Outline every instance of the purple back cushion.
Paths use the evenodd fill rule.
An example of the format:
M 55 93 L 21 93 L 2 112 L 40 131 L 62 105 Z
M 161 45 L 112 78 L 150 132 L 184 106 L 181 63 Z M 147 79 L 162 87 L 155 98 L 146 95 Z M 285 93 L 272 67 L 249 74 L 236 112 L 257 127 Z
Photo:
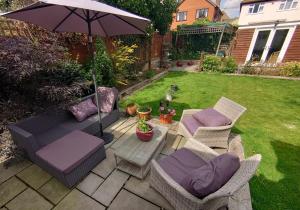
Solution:
M 96 113 L 97 113 L 97 108 L 96 106 L 90 98 L 88 99 L 70 107 L 69 110 L 75 117 L 77 120 L 78 121 L 80 122 L 84 120 L 88 117 Z
M 98 87 L 97 91 L 99 95 L 99 104 L 101 112 L 103 112 L 108 113 L 112 111 L 116 100 L 117 98 L 118 93 L 116 89 L 114 88 L 102 87 Z M 93 100 L 94 104 L 97 104 L 96 99 L 96 97 L 95 96 Z
M 179 184 L 183 187 L 189 192 L 195 196 L 202 199 L 208 195 L 215 192 L 225 185 L 234 174 L 238 170 L 240 166 L 240 162 L 238 157 L 228 153 L 219 156 L 213 159 L 206 164 L 199 168 L 194 170 L 183 179 Z
M 205 109 L 196 113 L 192 115 L 198 122 L 206 127 L 214 127 L 230 125 L 232 123 L 231 120 L 224 115 L 220 113 L 212 108 L 208 108 L 210 109 Z

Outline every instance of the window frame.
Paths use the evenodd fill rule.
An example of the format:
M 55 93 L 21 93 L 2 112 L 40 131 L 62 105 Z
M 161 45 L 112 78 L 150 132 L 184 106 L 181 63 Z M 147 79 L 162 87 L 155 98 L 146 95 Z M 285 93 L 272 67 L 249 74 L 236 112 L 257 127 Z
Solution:
M 278 10 L 279 11 L 284 11 L 293 10 L 297 8 L 299 3 L 299 0 L 292 0 L 289 8 L 286 8 L 288 1 L 289 0 L 281 0 Z M 293 7 L 294 4 L 295 4 L 297 5 Z M 281 7 L 282 5 L 282 9 Z
M 196 9 L 196 18 L 195 16 L 196 19 L 207 18 L 208 16 L 209 8 L 199 8 L 201 9 Z M 204 17 L 198 17 L 198 12 L 201 10 L 206 10 L 206 16 Z
M 254 3 L 249 5 L 248 12 L 249 15 L 262 14 L 265 6 L 265 4 L 261 2 L 257 3 Z M 258 7 L 257 12 L 254 13 L 253 11 L 256 5 L 258 5 Z M 250 13 L 250 9 L 252 9 L 251 11 Z
M 185 11 L 178 11 L 176 14 L 176 22 L 180 22 L 187 21 L 187 13 L 189 12 Z M 185 19 L 183 20 L 179 20 L 179 13 L 185 13 Z

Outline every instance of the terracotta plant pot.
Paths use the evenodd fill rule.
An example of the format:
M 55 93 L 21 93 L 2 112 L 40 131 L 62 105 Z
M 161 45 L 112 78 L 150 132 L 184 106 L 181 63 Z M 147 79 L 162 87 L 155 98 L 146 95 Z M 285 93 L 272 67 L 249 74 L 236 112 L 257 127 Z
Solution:
M 165 124 L 171 124 L 172 122 L 173 115 L 169 114 L 160 114 L 160 123 Z
M 132 103 L 130 104 L 128 104 L 126 108 L 126 113 L 130 116 L 135 116 L 136 114 L 137 108 L 136 104 Z
M 151 114 L 152 110 L 153 109 L 149 108 L 150 110 L 146 112 L 140 112 L 137 108 L 137 111 L 139 119 L 143 119 L 147 121 L 151 119 Z
M 149 125 L 151 129 L 150 131 L 146 132 L 144 132 L 140 131 L 138 127 L 136 129 L 136 134 L 138 138 L 142 141 L 146 142 L 150 141 L 153 137 L 154 133 L 153 131 L 153 127 L 150 125 Z

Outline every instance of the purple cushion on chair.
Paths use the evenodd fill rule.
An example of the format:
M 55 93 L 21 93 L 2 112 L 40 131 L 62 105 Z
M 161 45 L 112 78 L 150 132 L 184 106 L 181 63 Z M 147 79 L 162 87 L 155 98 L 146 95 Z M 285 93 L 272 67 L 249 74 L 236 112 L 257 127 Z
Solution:
M 69 110 L 75 117 L 79 122 L 83 121 L 84 120 L 88 117 L 96 113 L 97 113 L 97 108 L 91 99 L 90 98 L 88 99 L 70 107 Z
M 118 92 L 116 88 L 100 87 L 99 86 L 97 90 L 99 97 L 99 104 L 101 112 L 103 112 L 108 113 L 112 111 L 114 107 L 114 105 L 118 96 Z M 94 97 L 93 101 L 95 105 L 97 104 L 96 99 L 96 97 Z
M 58 170 L 67 174 L 69 173 L 83 162 L 88 158 L 101 147 L 104 146 L 104 141 L 96 137 L 80 131 L 76 130 L 47 145 L 41 149 L 36 152 L 36 154 L 39 158 Z
M 199 198 L 203 198 L 208 195 L 215 192 L 225 185 L 234 174 L 238 170 L 240 166 L 240 162 L 238 157 L 227 153 L 214 158 L 206 164 L 199 168 L 194 170 L 187 175 L 179 184 L 185 188 L 189 192 Z
M 206 127 L 214 127 L 230 125 L 232 123 L 230 119 L 229 119 L 224 115 L 220 113 L 214 109 L 212 108 L 208 108 L 210 109 L 205 109 L 196 113 L 192 115 L 198 122 L 202 124 Z
M 203 125 L 193 117 L 191 116 L 184 116 L 182 120 L 183 125 L 185 126 L 187 130 L 192 134 L 190 135 L 194 135 L 194 134 L 198 128 L 199 127 L 203 127 Z
M 159 160 L 158 162 L 159 164 L 167 174 L 171 177 L 178 183 L 180 183 L 186 176 L 190 171 L 198 168 L 206 164 L 206 162 L 198 156 L 189 150 L 184 148 L 178 150 L 172 154 L 166 157 Z

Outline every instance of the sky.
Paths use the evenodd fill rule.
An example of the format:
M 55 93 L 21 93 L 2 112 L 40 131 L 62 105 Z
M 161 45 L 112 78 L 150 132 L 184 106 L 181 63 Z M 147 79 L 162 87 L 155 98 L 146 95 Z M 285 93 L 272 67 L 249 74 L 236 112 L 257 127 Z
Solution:
M 221 0 L 221 9 L 225 11 L 231 18 L 238 17 L 239 15 L 240 4 L 241 0 Z

